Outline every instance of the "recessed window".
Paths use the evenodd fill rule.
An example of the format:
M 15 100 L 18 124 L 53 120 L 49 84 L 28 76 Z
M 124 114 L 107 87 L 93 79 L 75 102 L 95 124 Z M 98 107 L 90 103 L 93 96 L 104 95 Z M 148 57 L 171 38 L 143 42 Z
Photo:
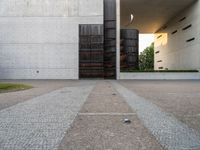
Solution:
M 158 62 L 159 63 L 163 61 L 161 60 L 160 60 L 156 62 Z
M 192 39 L 189 39 L 185 42 L 190 42 L 195 40 L 195 38 L 190 38 Z
M 185 17 L 184 17 L 180 19 L 179 22 L 181 22 L 187 18 Z
M 162 37 L 162 35 L 160 35 L 156 38 L 158 39 Z
M 163 67 L 159 67 L 158 69 L 163 69 Z
M 171 33 L 172 34 L 174 34 L 178 32 L 177 30 L 176 30 Z
M 191 27 L 192 27 L 192 24 L 191 24 L 187 26 L 182 29 L 182 30 L 186 30 Z
M 161 52 L 159 51 L 154 52 L 157 54 Z

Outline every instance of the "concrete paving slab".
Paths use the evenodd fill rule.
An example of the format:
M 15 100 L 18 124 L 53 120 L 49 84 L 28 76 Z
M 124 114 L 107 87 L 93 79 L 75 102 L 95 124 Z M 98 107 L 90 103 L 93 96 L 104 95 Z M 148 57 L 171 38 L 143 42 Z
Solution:
M 121 113 L 132 113 L 133 111 L 127 104 L 119 94 L 112 86 L 109 82 L 105 81 L 99 81 L 92 92 L 89 96 L 88 99 L 81 110 L 81 113 L 85 113 L 89 112 L 96 113 L 116 113 L 114 112 Z
M 130 107 L 108 81 L 99 81 L 96 86 L 91 93 L 82 108 L 71 127 L 67 132 L 59 148 L 61 150 L 115 150 L 162 150 L 162 147 L 143 125 L 137 117 L 134 110 L 133 111 Z M 128 118 L 131 120 L 131 124 L 124 124 L 124 119 Z
M 112 116 L 108 115 L 102 116 L 93 116 L 79 115 L 76 119 L 71 128 L 68 130 L 66 135 L 59 148 L 59 150 L 162 150 L 162 148 L 152 135 L 150 135 L 148 131 L 141 123 L 138 119 L 136 115 L 131 115 L 123 116 L 125 115 L 117 116 Z M 133 122 L 127 125 L 123 123 L 123 119 L 128 117 Z

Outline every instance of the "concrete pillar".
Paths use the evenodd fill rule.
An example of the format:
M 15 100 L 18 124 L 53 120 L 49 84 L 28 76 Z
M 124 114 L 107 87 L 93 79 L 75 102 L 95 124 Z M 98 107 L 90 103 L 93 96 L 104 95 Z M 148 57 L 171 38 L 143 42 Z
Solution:
M 117 58 L 116 63 L 116 69 L 117 73 L 116 74 L 116 78 L 117 80 L 120 79 L 120 0 L 116 0 L 116 9 L 117 13 L 115 14 L 117 14 L 117 18 L 116 23 L 117 24 L 116 29 L 117 32 L 116 45 L 117 43 L 116 48 L 116 60 Z

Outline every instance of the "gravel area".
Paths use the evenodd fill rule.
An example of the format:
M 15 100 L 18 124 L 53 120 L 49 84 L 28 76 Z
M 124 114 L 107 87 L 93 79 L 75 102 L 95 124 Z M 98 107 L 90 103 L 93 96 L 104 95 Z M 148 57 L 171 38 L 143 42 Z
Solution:
M 166 113 L 158 107 L 152 103 L 145 99 L 136 95 L 133 91 L 131 91 L 117 83 L 118 82 L 112 82 L 115 87 L 118 91 L 124 98 L 131 107 L 136 110 L 137 114 L 139 118 L 144 124 L 147 129 L 149 129 L 163 147 L 168 150 L 199 150 L 200 148 L 200 134 L 196 131 L 195 130 L 188 127 L 188 126 L 181 122 L 176 119 L 173 115 Z

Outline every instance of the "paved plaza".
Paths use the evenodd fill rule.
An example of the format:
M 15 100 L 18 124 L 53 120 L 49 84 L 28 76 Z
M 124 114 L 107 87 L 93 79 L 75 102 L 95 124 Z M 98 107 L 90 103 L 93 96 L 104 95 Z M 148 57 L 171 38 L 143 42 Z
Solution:
M 78 81 L 68 80 L 8 80 L 3 82 L 23 83 L 32 85 L 35 88 L 25 91 L 0 94 L 0 150 L 81 150 L 173 150 L 200 150 L 200 81 L 144 81 L 124 80 L 126 81 L 104 80 L 82 80 Z M 131 122 L 124 122 L 125 118 Z

